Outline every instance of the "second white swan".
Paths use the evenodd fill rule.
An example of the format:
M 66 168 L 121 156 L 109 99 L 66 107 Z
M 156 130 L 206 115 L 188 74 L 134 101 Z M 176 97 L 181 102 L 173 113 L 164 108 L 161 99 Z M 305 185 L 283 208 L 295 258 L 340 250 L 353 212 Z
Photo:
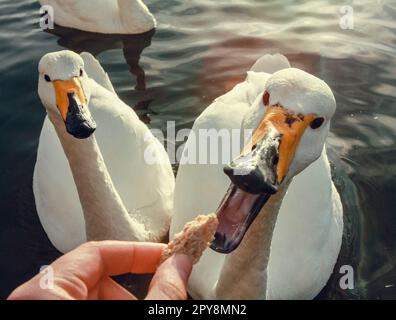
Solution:
M 117 240 L 160 241 L 167 234 L 173 209 L 174 175 L 165 149 L 140 120 L 132 109 L 120 100 L 115 92 L 107 75 L 93 56 L 86 53 L 79 55 L 70 51 L 61 51 L 45 55 L 40 61 L 38 92 L 47 114 L 41 133 L 33 182 L 33 189 L 39 218 L 49 238 L 56 248 L 64 253 L 89 240 Z

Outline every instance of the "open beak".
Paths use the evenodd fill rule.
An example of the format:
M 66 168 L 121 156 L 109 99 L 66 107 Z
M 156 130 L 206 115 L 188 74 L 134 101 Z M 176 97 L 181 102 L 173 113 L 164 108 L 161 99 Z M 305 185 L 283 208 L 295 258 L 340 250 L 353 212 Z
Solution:
M 92 118 L 87 105 L 87 100 L 78 78 L 75 77 L 70 80 L 54 80 L 53 83 L 55 89 L 57 106 L 62 117 L 65 123 L 67 132 L 76 138 L 83 139 L 90 137 L 96 129 L 96 123 Z
M 291 163 L 293 159 L 300 140 L 305 130 L 316 116 L 312 114 L 306 115 L 291 113 L 280 105 L 268 106 L 263 118 L 248 144 L 237 159 L 224 168 L 224 172 L 230 177 L 231 184 L 217 211 L 219 225 L 214 240 L 211 245 L 212 250 L 222 253 L 229 253 L 237 248 L 251 225 L 271 196 L 277 192 L 279 187 L 287 175 Z

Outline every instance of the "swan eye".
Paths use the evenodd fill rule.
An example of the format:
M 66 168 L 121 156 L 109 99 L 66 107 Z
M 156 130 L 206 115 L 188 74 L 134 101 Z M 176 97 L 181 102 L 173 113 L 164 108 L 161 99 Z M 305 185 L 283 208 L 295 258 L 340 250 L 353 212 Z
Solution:
M 84 73 L 83 69 L 80 69 L 80 77 L 82 77 Z
M 44 75 L 44 77 L 47 82 L 51 82 L 51 78 L 47 75 Z
M 311 122 L 310 126 L 312 129 L 316 129 L 320 127 L 321 127 L 324 122 L 324 118 L 322 117 L 318 117 L 316 118 Z
M 269 104 L 270 95 L 269 95 L 268 91 L 265 91 L 264 95 L 263 96 L 263 100 L 264 106 L 268 106 Z

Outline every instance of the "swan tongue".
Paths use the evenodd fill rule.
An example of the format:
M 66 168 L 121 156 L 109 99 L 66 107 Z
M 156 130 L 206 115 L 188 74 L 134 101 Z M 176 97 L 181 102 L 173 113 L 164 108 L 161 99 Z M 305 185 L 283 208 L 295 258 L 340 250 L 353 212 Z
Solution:
M 228 254 L 235 250 L 241 242 L 248 229 L 263 207 L 270 197 L 270 194 L 263 193 L 259 194 L 253 194 L 246 192 L 231 184 L 231 185 L 217 211 L 219 225 L 210 248 L 220 253 Z

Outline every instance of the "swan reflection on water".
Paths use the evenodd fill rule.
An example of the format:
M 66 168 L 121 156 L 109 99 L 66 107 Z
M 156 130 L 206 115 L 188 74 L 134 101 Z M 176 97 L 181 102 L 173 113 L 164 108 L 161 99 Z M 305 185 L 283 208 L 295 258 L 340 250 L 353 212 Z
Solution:
M 56 36 L 59 38 L 57 42 L 61 46 L 77 53 L 88 52 L 96 57 L 103 52 L 114 49 L 122 49 L 124 57 L 129 67 L 129 70 L 136 79 L 135 89 L 139 94 L 139 98 L 134 107 L 142 121 L 146 123 L 150 123 L 149 112 L 149 106 L 153 99 L 147 90 L 146 76 L 144 70 L 139 63 L 143 50 L 151 45 L 151 42 L 156 30 L 154 29 L 141 34 L 125 35 L 116 35 L 93 33 L 55 25 L 56 28 L 45 31 Z

